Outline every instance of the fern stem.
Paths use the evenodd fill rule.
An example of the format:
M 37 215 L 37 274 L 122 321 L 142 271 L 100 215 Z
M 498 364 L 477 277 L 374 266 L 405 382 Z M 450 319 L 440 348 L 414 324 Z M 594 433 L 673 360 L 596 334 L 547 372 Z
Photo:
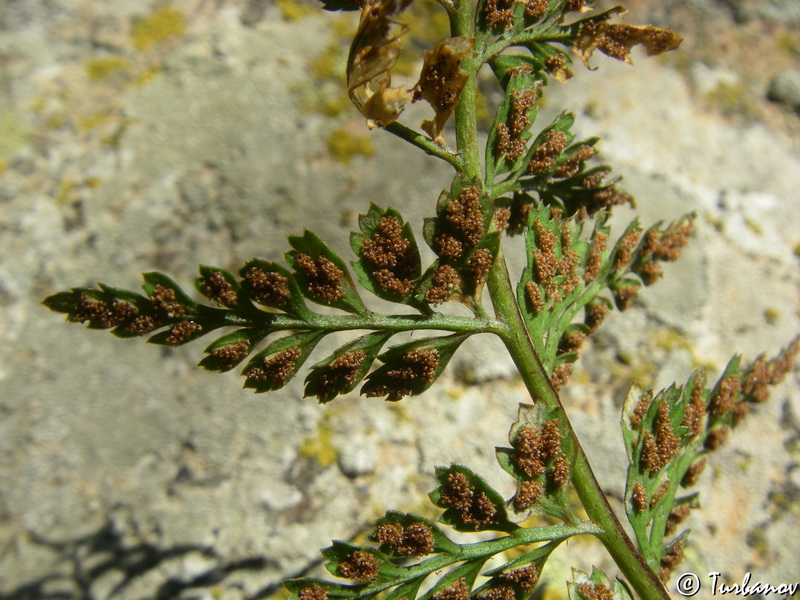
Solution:
M 464 163 L 459 155 L 448 147 L 440 147 L 426 135 L 396 121 L 383 128 L 387 131 L 421 149 L 429 155 L 439 158 L 451 164 L 456 170 L 460 172 L 464 170 Z
M 467 74 L 468 78 L 461 92 L 458 104 L 455 109 L 455 122 L 457 149 L 461 156 L 464 167 L 462 173 L 469 178 L 476 180 L 480 178 L 481 167 L 477 131 L 477 114 L 476 110 L 477 90 L 477 72 L 482 64 L 471 51 L 461 60 L 461 67 Z M 449 14 L 450 19 L 451 35 L 455 37 L 463 36 L 473 38 L 475 34 L 473 28 L 472 2 L 465 0 L 457 0 L 454 11 Z
M 327 333 L 354 330 L 395 331 L 433 330 L 476 333 L 494 333 L 500 335 L 506 332 L 506 325 L 494 319 L 488 318 L 472 318 L 434 313 L 430 315 L 386 315 L 378 313 L 370 313 L 366 316 L 356 315 L 317 315 L 312 313 L 307 320 L 276 313 L 263 313 L 264 317 L 248 320 L 230 315 L 225 324 L 230 326 L 259 328 L 271 331 L 323 331 Z
M 597 535 L 641 600 L 669 600 L 669 595 L 657 575 L 647 564 L 621 525 L 594 475 L 588 460 L 573 429 L 559 397 L 539 359 L 516 301 L 513 285 L 501 250 L 489 275 L 488 285 L 497 318 L 507 324 L 506 334 L 501 336 L 534 402 L 544 402 L 547 407 L 557 410 L 576 451 L 572 459 L 572 480 L 579 497 L 590 519 L 602 528 L 603 532 Z

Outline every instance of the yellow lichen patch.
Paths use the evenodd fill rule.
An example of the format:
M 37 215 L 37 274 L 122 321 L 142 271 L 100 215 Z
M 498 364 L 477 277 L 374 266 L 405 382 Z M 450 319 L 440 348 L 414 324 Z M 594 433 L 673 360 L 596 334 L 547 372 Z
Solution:
M 0 107 L 0 159 L 9 159 L 16 149 L 25 144 L 29 134 L 28 130 L 14 113 L 5 111 Z
M 659 331 L 655 337 L 656 345 L 660 348 L 668 351 L 672 351 L 680 349 L 691 351 L 693 347 L 691 341 L 679 332 L 672 329 L 666 328 Z
M 349 164 L 354 156 L 359 155 L 367 157 L 371 157 L 374 153 L 374 147 L 371 138 L 364 135 L 359 135 L 352 132 L 345 128 L 337 128 L 330 132 L 327 143 L 329 153 L 337 161 L 345 164 Z
M 86 76 L 93 82 L 100 82 L 106 80 L 115 75 L 126 75 L 130 72 L 131 66 L 131 62 L 127 57 L 119 56 L 110 56 L 106 57 L 89 59 L 85 65 Z
M 773 307 L 764 310 L 764 318 L 766 323 L 770 325 L 776 325 L 780 319 L 781 315 L 779 310 Z
M 287 21 L 294 21 L 309 16 L 318 12 L 316 6 L 309 4 L 302 4 L 294 0 L 277 0 L 275 2 L 281 13 L 282 18 Z
M 98 113 L 84 116 L 79 119 L 78 124 L 80 131 L 83 133 L 89 132 L 103 126 L 104 125 L 109 122 L 111 116 L 108 111 L 103 111 Z
M 142 86 L 148 83 L 157 75 L 162 71 L 161 65 L 154 65 L 140 72 L 132 84 L 138 87 Z
M 755 99 L 756 95 L 745 84 L 737 82 L 721 82 L 708 92 L 704 96 L 705 101 L 713 108 L 726 116 L 749 118 L 755 118 L 758 108 Z
M 300 455 L 315 460 L 321 467 L 327 467 L 335 463 L 338 457 L 338 452 L 333 443 L 333 431 L 330 422 L 330 417 L 326 414 L 319 423 L 316 434 L 308 438 L 297 448 Z
M 142 52 L 161 42 L 184 35 L 186 28 L 185 16 L 178 10 L 168 7 L 163 7 L 156 10 L 147 16 L 134 21 L 131 30 L 131 43 L 137 51 Z

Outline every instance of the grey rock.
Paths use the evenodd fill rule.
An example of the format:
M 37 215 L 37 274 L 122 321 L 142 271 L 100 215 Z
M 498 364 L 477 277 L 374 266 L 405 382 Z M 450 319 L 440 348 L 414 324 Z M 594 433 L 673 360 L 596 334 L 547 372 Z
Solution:
M 14 58 L 0 75 L 3 97 L 37 132 L 17 145 L 0 182 L 0 227 L 4 235 L 0 271 L 0 480 L 14 484 L 0 486 L 0 547 L 14 549 L 0 556 L 0 595 L 11 597 L 28 590 L 78 597 L 81 591 L 71 573 L 76 559 L 95 566 L 113 555 L 127 562 L 147 554 L 152 566 L 115 598 L 151 597 L 170 579 L 187 584 L 204 573 L 225 572 L 217 591 L 224 598 L 248 598 L 317 563 L 320 547 L 358 533 L 377 507 L 415 510 L 431 487 L 434 464 L 467 463 L 508 495 L 514 491 L 494 460 L 494 447 L 504 445 L 519 402 L 529 401 L 500 345 L 471 339 L 454 360 L 472 379 L 446 375 L 425 395 L 394 406 L 354 396 L 339 399 L 328 409 L 303 400 L 300 381 L 264 398 L 239 389 L 239 376 L 202 373 L 194 367 L 203 347 L 164 351 L 62 323 L 38 303 L 53 291 L 102 281 L 131 289 L 140 285 L 136 272 L 162 269 L 189 285 L 200 262 L 235 269 L 253 255 L 280 261 L 286 235 L 310 227 L 348 257 L 347 233 L 370 201 L 398 207 L 416 228 L 450 178 L 450 169 L 380 132 L 367 133 L 356 115 L 346 124 L 372 137 L 377 155 L 343 167 L 328 156 L 325 135 L 338 121 L 299 108 L 309 63 L 332 41 L 326 17 L 283 23 L 269 2 L 251 2 L 253 17 L 226 3 L 197 2 L 187 35 L 157 57 L 159 69 L 149 82 L 106 93 L 111 107 L 119 107 L 122 130 L 113 146 L 101 141 L 101 133 L 47 126 L 49 115 L 30 110 L 44 97 L 46 110 L 86 116 L 97 110 L 98 91 L 82 76 L 94 22 L 102 25 L 96 40 L 111 48 L 126 43 L 128 19 L 140 6 L 116 0 L 87 3 L 78 15 L 58 3 L 6 2 L 1 44 Z M 617 422 L 621 395 L 633 377 L 614 378 L 622 353 L 634 363 L 652 362 L 652 378 L 660 384 L 699 363 L 719 370 L 732 352 L 775 352 L 798 328 L 796 301 L 800 280 L 793 251 L 799 219 L 797 142 L 759 125 L 733 126 L 697 109 L 684 78 L 668 68 L 636 56 L 636 70 L 596 57 L 599 72 L 576 72 L 575 81 L 550 87 L 537 127 L 563 106 L 578 112 L 577 134 L 602 136 L 602 159 L 618 167 L 641 204 L 643 225 L 697 211 L 697 241 L 654 288 L 643 291 L 639 305 L 608 324 L 597 355 L 563 392 L 602 481 L 619 496 L 624 467 Z M 780 445 L 797 433 L 796 423 L 779 428 L 779 405 L 799 406 L 796 380 L 754 415 L 716 463 L 733 465 L 707 474 L 700 494 L 709 510 L 697 511 L 692 542 L 705 566 L 737 573 L 755 556 L 742 542 L 754 531 L 765 530 L 774 580 L 796 571 L 796 554 L 785 537 L 797 527 L 790 514 L 775 518 L 770 494 L 791 461 Z M 125 575 L 121 563 L 91 584 L 94 597 L 107 597 Z M 327 463 L 303 444 L 326 430 L 339 464 Z M 508 260 L 516 274 L 525 256 L 511 241 Z M 740 479 L 743 455 L 752 481 L 727 500 Z M 180 589 L 179 597 L 212 597 L 208 589 Z M 665 332 L 690 348 L 664 343 Z M 771 325 L 762 317 L 769 308 L 778 312 Z M 407 115 L 411 125 L 430 115 Z M 617 228 L 631 215 L 619 210 Z

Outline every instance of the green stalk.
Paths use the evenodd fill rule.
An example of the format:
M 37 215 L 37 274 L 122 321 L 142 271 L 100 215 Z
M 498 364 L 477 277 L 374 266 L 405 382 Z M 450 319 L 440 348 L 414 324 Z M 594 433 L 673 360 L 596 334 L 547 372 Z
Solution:
M 457 150 L 461 156 L 463 163 L 463 174 L 472 179 L 479 180 L 481 171 L 477 127 L 477 117 L 476 108 L 477 92 L 476 88 L 477 72 L 481 65 L 477 57 L 470 53 L 461 60 L 461 68 L 467 73 L 468 77 L 460 96 L 455 112 L 455 121 Z M 455 37 L 466 36 L 474 39 L 472 8 L 472 2 L 465 0 L 456 0 L 455 9 L 450 15 L 451 36 Z
M 669 600 L 669 595 L 656 574 L 647 564 L 632 542 L 614 513 L 593 473 L 588 460 L 573 429 L 558 395 L 554 388 L 537 355 L 516 301 L 514 290 L 501 249 L 489 276 L 488 286 L 497 317 L 508 325 L 507 333 L 501 336 L 534 402 L 544 402 L 548 408 L 557 410 L 575 448 L 575 454 L 572 458 L 572 480 L 579 497 L 590 519 L 602 528 L 603 532 L 597 536 L 604 545 L 638 596 L 643 600 Z
M 439 146 L 427 136 L 396 121 L 383 128 L 387 131 L 423 150 L 429 155 L 442 159 L 452 165 L 457 171 L 461 171 L 464 167 L 463 162 L 457 154 L 448 148 Z

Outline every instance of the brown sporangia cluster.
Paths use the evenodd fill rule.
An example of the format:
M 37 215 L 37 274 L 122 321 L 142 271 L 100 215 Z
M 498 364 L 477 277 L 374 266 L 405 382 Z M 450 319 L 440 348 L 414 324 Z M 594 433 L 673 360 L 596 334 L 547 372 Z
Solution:
M 566 57 L 561 53 L 557 53 L 545 59 L 544 65 L 545 71 L 560 83 L 564 83 L 574 75 L 568 67 Z
M 577 585 L 577 589 L 578 593 L 588 600 L 613 600 L 614 596 L 611 589 L 603 583 L 597 582 L 584 582 Z
M 688 468 L 681 481 L 681 485 L 684 487 L 691 487 L 696 484 L 705 468 L 708 460 L 704 457 L 695 462 Z
M 624 235 L 617 244 L 613 264 L 614 271 L 623 272 L 630 264 L 633 258 L 633 251 L 638 244 L 641 238 L 640 232 L 634 229 Z
M 632 413 L 629 417 L 629 419 L 632 429 L 639 430 L 642 424 L 642 420 L 646 415 L 652 403 L 653 399 L 652 393 L 648 392 L 639 399 Z
M 556 129 L 552 129 L 546 132 L 544 142 L 535 151 L 530 164 L 529 169 L 532 174 L 544 174 L 549 172 L 554 168 L 557 159 L 566 148 L 569 142 L 567 136 L 562 132 Z
M 216 348 L 210 351 L 211 355 L 218 359 L 220 369 L 223 371 L 229 370 L 235 366 L 245 357 L 249 354 L 250 348 L 249 344 L 243 340 L 237 342 Z
M 317 380 L 319 385 L 316 395 L 320 402 L 325 402 L 329 401 L 341 390 L 354 384 L 363 363 L 366 358 L 366 353 L 361 350 L 351 351 L 338 357 L 323 367 L 323 371 L 319 376 Z
M 249 283 L 255 300 L 262 305 L 274 307 L 281 307 L 291 296 L 287 277 L 275 271 L 266 271 L 256 266 L 251 266 L 244 275 L 244 279 Z
M 532 309 L 537 313 L 541 311 L 547 305 L 553 306 L 566 296 L 572 293 L 580 284 L 577 269 L 579 258 L 577 253 L 570 248 L 572 242 L 570 233 L 565 229 L 560 242 L 554 234 L 538 220 L 533 223 L 536 233 L 536 247 L 533 251 L 533 282 L 526 282 L 526 293 Z
M 644 442 L 640 459 L 642 467 L 651 475 L 655 475 L 675 457 L 680 446 L 680 439 L 674 432 L 670 421 L 669 408 L 666 402 L 660 402 L 654 422 L 655 437 L 649 430 L 644 433 Z
M 519 512 L 526 510 L 537 503 L 544 496 L 544 488 L 540 482 L 533 480 L 520 482 L 519 488 L 513 499 L 514 508 Z
M 624 311 L 631 306 L 638 295 L 640 288 L 638 285 L 624 285 L 613 290 L 614 299 L 617 307 L 620 311 Z
M 189 340 L 203 329 L 202 325 L 192 320 L 183 320 L 172 326 L 165 339 L 166 344 L 172 347 L 176 347 Z
M 468 260 L 465 269 L 469 284 L 473 289 L 477 289 L 484 283 L 489 272 L 493 264 L 493 257 L 491 253 L 488 249 L 482 248 L 475 251 Z
M 644 487 L 638 482 L 634 484 L 631 493 L 631 503 L 636 513 L 640 514 L 648 508 L 648 496 Z
M 636 26 L 625 24 L 612 24 L 607 21 L 615 14 L 624 14 L 625 10 L 620 7 L 585 23 L 575 46 L 575 51 L 587 65 L 589 60 L 595 49 L 612 58 L 631 64 L 630 51 L 634 46 L 639 45 L 644 47 L 648 56 L 652 56 L 675 49 L 680 45 L 682 38 L 670 30 L 656 28 L 651 26 Z
M 396 401 L 413 393 L 414 385 L 419 382 L 431 382 L 440 363 L 440 355 L 437 349 L 421 349 L 408 352 L 402 356 L 401 361 L 404 366 L 388 370 L 382 377 L 379 384 L 372 387 L 365 393 L 369 397 L 377 397 L 386 396 L 386 401 Z
M 704 445 L 705 448 L 710 451 L 715 451 L 727 441 L 730 431 L 728 425 L 721 425 L 710 430 L 707 435 Z
M 434 119 L 422 122 L 421 127 L 435 142 L 444 145 L 443 133 L 444 127 L 458 103 L 461 92 L 468 79 L 468 75 L 460 66 L 461 60 L 473 51 L 474 39 L 462 36 L 447 39 L 436 45 L 432 51 L 425 51 L 423 65 L 419 80 L 414 88 L 413 101 L 426 100 L 434 110 Z
M 589 160 L 594 157 L 595 153 L 592 147 L 586 144 L 582 144 L 576 148 L 574 152 L 569 155 L 555 170 L 556 175 L 563 178 L 568 178 L 577 174 L 582 163 Z
M 645 236 L 644 254 L 652 254 L 654 258 L 664 261 L 674 261 L 680 258 L 682 248 L 685 247 L 693 233 L 693 226 L 691 221 L 683 221 L 673 224 L 668 228 L 661 232 L 654 230 L 649 230 Z
M 458 271 L 450 264 L 469 256 L 465 265 L 465 282 L 477 288 L 483 281 L 493 260 L 491 253 L 483 248 L 470 255 L 471 249 L 478 245 L 485 233 L 484 216 L 480 208 L 480 189 L 475 186 L 468 186 L 461 190 L 457 196 L 448 200 L 440 211 L 437 226 L 438 231 L 434 238 L 434 249 L 439 257 L 440 262 L 431 277 L 431 285 L 424 297 L 425 301 L 431 304 L 439 304 L 447 300 L 460 287 L 461 278 Z
M 261 367 L 251 367 L 244 374 L 248 380 L 259 382 L 264 382 L 275 388 L 283 387 L 291 378 L 295 371 L 295 366 L 302 353 L 298 346 L 293 346 L 278 353 L 271 358 L 263 358 Z
M 692 221 L 683 221 L 673 224 L 663 232 L 652 229 L 647 231 L 642 242 L 642 264 L 634 270 L 646 285 L 650 285 L 656 282 L 661 275 L 661 269 L 657 261 L 675 261 L 680 257 L 682 249 L 686 246 L 693 232 Z
M 545 13 L 549 5 L 549 0 L 527 0 L 525 4 L 525 15 L 533 19 L 540 19 Z
M 739 377 L 735 375 L 731 375 L 721 380 L 713 391 L 709 401 L 709 407 L 710 413 L 716 417 L 721 417 L 733 411 L 741 385 Z
M 146 314 L 142 314 L 137 316 L 125 326 L 125 331 L 134 335 L 141 336 L 153 331 L 161 326 L 161 322 L 151 315 Z
M 581 187 L 587 190 L 598 189 L 610 173 L 608 170 L 602 170 L 595 171 L 584 176 L 581 180 Z
M 526 297 L 530 305 L 531 310 L 533 314 L 537 314 L 543 310 L 544 310 L 545 306 L 539 287 L 534 281 L 527 281 L 525 287 Z
M 666 496 L 669 491 L 670 487 L 670 481 L 665 479 L 662 483 L 651 499 L 650 502 L 650 509 L 654 510 L 661 501 Z
M 497 155 L 501 156 L 510 162 L 514 162 L 526 152 L 526 142 L 522 135 L 531 124 L 530 112 L 539 96 L 539 87 L 520 91 L 515 90 L 511 92 L 511 104 L 507 122 L 502 122 L 497 125 L 497 142 L 496 149 Z
M 559 352 L 564 353 L 577 352 L 581 347 L 585 338 L 585 333 L 578 331 L 573 331 L 575 332 L 566 333 L 561 339 L 559 343 Z
M 556 418 L 545 422 L 540 428 L 524 426 L 519 429 L 512 443 L 514 451 L 513 461 L 527 479 L 521 483 L 513 502 L 518 511 L 527 509 L 540 499 L 544 490 L 541 484 L 542 476 L 546 476 L 545 482 L 557 489 L 563 487 L 569 479 L 569 460 L 561 448 L 562 435 Z M 536 485 L 525 485 L 529 482 L 538 484 Z
M 499 580 L 516 584 L 523 592 L 528 593 L 532 592 L 539 580 L 539 573 L 536 564 L 532 563 L 527 566 L 504 572 L 497 576 Z
M 468 186 L 463 189 L 456 198 L 448 200 L 444 213 L 444 219 L 449 225 L 463 245 L 470 248 L 476 246 L 484 235 L 484 220 L 480 208 L 480 190 L 475 186 Z
M 78 295 L 74 312 L 70 316 L 70 320 L 83 323 L 88 321 L 97 327 L 106 328 L 122 326 L 126 333 L 142 336 L 162 326 L 164 322 L 182 317 L 186 311 L 183 305 L 176 301 L 176 291 L 161 284 L 156 284 L 153 289 L 150 298 L 152 312 L 142 313 L 139 308 L 125 300 L 114 298 L 108 303 L 102 300 L 95 300 L 84 294 Z M 203 328 L 189 318 L 174 325 L 166 340 L 168 345 L 177 346 Z
M 348 556 L 346 560 L 340 562 L 338 566 L 338 573 L 341 577 L 358 581 L 371 581 L 378 575 L 380 563 L 372 553 L 362 550 L 355 550 Z
M 398 556 L 409 556 L 418 557 L 430 554 L 434 548 L 434 537 L 431 528 L 423 522 L 414 522 L 404 526 L 399 523 L 385 523 L 378 526 L 372 536 L 375 541 L 387 546 L 393 550 Z
M 447 475 L 447 483 L 441 489 L 441 502 L 444 506 L 455 510 L 461 520 L 465 525 L 470 526 L 477 530 L 484 528 L 496 523 L 499 517 L 497 508 L 488 496 L 482 491 L 477 491 L 469 482 L 465 474 L 457 472 L 453 472 Z
M 506 583 L 496 583 L 489 588 L 489 589 L 482 592 L 477 596 L 478 600 L 515 600 L 516 596 L 515 591 L 513 586 Z
M 532 206 L 530 198 L 520 194 L 515 194 L 509 209 L 510 214 L 508 224 L 507 233 L 512 236 L 523 233 L 528 223 Z
M 378 283 L 385 292 L 403 296 L 409 294 L 412 289 L 411 280 L 414 276 L 415 258 L 414 249 L 409 241 L 403 236 L 402 225 L 398 217 L 387 215 L 381 218 L 375 231 L 371 237 L 365 240 L 361 248 L 361 255 L 375 267 L 373 274 Z
M 577 213 L 580 219 L 591 217 L 604 210 L 609 210 L 616 206 L 628 205 L 632 208 L 635 208 L 635 201 L 631 195 L 620 191 L 615 183 L 604 187 L 600 187 L 593 194 L 590 200 L 581 204 L 578 208 Z
M 424 298 L 427 303 L 436 305 L 445 302 L 457 289 L 460 282 L 460 278 L 456 270 L 451 266 L 447 264 L 439 264 L 432 276 L 431 286 L 426 292 Z
M 176 301 L 176 293 L 174 289 L 158 284 L 154 288 L 150 296 L 154 311 L 160 316 L 165 319 L 172 319 L 181 317 L 185 313 L 185 309 L 183 305 Z
M 563 364 L 556 366 L 551 373 L 551 382 L 556 391 L 558 391 L 568 382 L 573 370 L 573 366 L 572 363 L 563 363 Z
M 299 590 L 298 595 L 299 600 L 328 600 L 328 594 L 327 590 L 317 585 L 311 585 L 313 586 L 306 587 Z
M 678 526 L 689 516 L 691 509 L 688 505 L 684 504 L 675 508 L 669 513 L 665 530 L 665 535 L 672 535 L 676 531 Z
M 610 310 L 604 302 L 600 301 L 600 302 L 591 303 L 585 307 L 584 323 L 589 327 L 589 333 L 591 334 L 597 331 L 608 315 Z
M 344 276 L 343 271 L 324 255 L 320 255 L 316 260 L 311 256 L 305 253 L 298 253 L 294 258 L 295 265 L 305 276 L 307 284 L 307 291 L 317 299 L 327 304 L 331 304 L 343 298 L 345 294 L 339 286 Z
M 425 295 L 425 301 L 432 304 L 439 304 L 447 300 L 460 285 L 461 278 L 455 268 L 448 264 L 459 260 L 480 242 L 485 232 L 483 215 L 480 209 L 480 190 L 475 186 L 468 186 L 460 191 L 457 197 L 449 199 L 440 213 L 438 221 L 438 232 L 434 238 L 434 248 L 440 259 L 440 263 L 432 275 L 431 285 Z M 490 267 L 493 259 L 488 251 L 480 250 L 471 256 L 466 266 L 467 283 L 477 287 L 488 272 L 486 265 Z
M 442 590 L 432 595 L 431 600 L 469 600 L 469 590 L 464 577 L 458 579 Z
M 705 379 L 701 376 L 697 376 L 695 380 L 689 401 L 685 408 L 682 420 L 681 425 L 688 428 L 690 440 L 695 439 L 701 435 L 705 429 L 706 404 L 703 398 L 703 392 L 705 385 Z
M 679 540 L 670 547 L 665 555 L 661 558 L 659 569 L 659 577 L 664 584 L 669 580 L 673 572 L 682 561 L 684 556 L 683 540 Z
M 606 248 L 608 240 L 608 235 L 600 231 L 596 231 L 592 239 L 592 247 L 585 266 L 583 275 L 584 281 L 588 284 L 593 282 L 597 277 L 603 264 L 603 253 Z
M 495 212 L 494 217 L 496 229 L 501 232 L 507 230 L 509 227 L 512 214 L 509 208 L 503 207 L 499 207 Z
M 230 307 L 235 306 L 238 300 L 238 296 L 232 285 L 228 282 L 220 271 L 212 271 L 202 280 L 201 287 L 205 296 L 223 306 Z
M 741 374 L 732 374 L 723 378 L 710 393 L 707 403 L 703 399 L 704 381 L 699 376 L 696 380 L 691 395 L 691 399 L 685 410 L 682 425 L 690 429 L 690 440 L 705 434 L 704 447 L 707 451 L 715 451 L 726 442 L 730 433 L 730 426 L 737 426 L 749 413 L 749 404 L 764 402 L 769 398 L 769 387 L 778 384 L 788 372 L 792 371 L 794 359 L 800 350 L 800 338 L 797 338 L 776 357 L 768 361 L 763 355 Z M 682 484 L 688 486 L 693 484 L 703 467 L 705 462 L 699 462 L 694 464 L 687 473 Z M 690 471 L 696 468 L 696 474 Z
M 516 4 L 516 0 L 487 0 L 484 6 L 483 16 L 486 24 L 492 28 L 500 26 L 506 28 L 512 24 L 514 8 Z
M 360 22 L 350 49 L 346 71 L 348 92 L 350 98 L 363 114 L 370 128 L 387 126 L 395 121 L 412 97 L 411 91 L 401 86 L 391 87 L 391 71 L 398 59 L 402 49 L 401 38 L 408 31 L 408 27 L 393 20 L 410 4 L 411 0 L 368 0 L 362 9 Z
M 742 386 L 742 392 L 747 400 L 758 403 L 766 402 L 770 395 L 769 386 L 776 385 L 792 370 L 795 359 L 800 351 L 800 337 L 793 340 L 789 346 L 774 359 L 768 360 L 763 356 L 759 357 L 745 374 Z
M 71 316 L 72 321 L 83 323 L 88 321 L 94 325 L 104 328 L 114 327 L 134 318 L 139 314 L 139 310 L 130 303 L 114 298 L 110 307 L 105 301 L 95 300 L 84 294 L 80 294 L 76 300 L 76 307 Z

